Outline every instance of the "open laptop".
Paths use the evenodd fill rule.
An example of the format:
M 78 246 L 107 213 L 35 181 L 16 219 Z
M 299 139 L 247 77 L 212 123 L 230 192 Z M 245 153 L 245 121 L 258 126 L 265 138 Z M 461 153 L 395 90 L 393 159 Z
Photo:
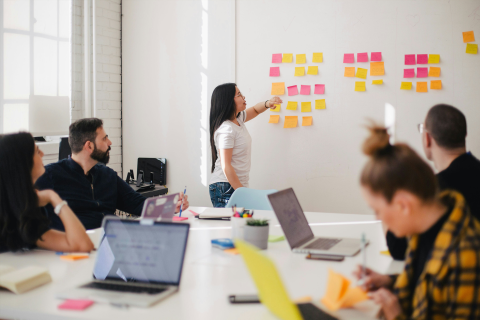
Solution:
M 56 294 L 57 298 L 66 299 L 84 299 L 121 305 L 131 305 L 141 307 L 148 307 L 172 294 L 178 290 L 180 283 L 189 230 L 189 224 L 183 223 L 157 222 L 150 220 L 124 220 L 113 217 L 104 217 L 103 226 L 105 232 L 98 249 L 93 275 L 93 281 L 89 282 L 78 287 Z
M 332 255 L 353 256 L 361 250 L 361 239 L 333 238 L 325 238 L 315 237 L 308 223 L 304 213 L 292 188 L 268 195 L 268 198 L 281 226 L 291 248 L 294 252 L 301 253 L 315 253 Z
M 267 257 L 261 254 L 257 248 L 241 240 L 235 240 L 235 246 L 241 254 L 258 290 L 259 299 L 268 309 L 280 319 L 289 320 L 332 320 L 337 319 L 320 309 L 312 303 L 305 303 L 295 304 L 291 301 L 273 262 Z

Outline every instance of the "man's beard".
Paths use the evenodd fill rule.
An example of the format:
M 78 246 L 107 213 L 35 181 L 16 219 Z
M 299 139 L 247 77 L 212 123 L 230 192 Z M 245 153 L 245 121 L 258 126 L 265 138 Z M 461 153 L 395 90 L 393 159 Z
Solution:
M 91 158 L 106 165 L 107 164 L 108 164 L 110 156 L 109 157 L 109 152 L 111 149 L 110 145 L 107 150 L 108 151 L 102 152 L 102 151 L 97 149 L 96 144 L 94 144 L 94 150 L 91 155 Z

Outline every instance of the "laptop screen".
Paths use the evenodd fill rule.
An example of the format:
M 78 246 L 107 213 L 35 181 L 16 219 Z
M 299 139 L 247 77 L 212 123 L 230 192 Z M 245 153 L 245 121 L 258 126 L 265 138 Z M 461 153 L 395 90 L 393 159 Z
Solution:
M 181 276 L 189 230 L 189 224 L 179 223 L 157 222 L 146 225 L 134 220 L 106 219 L 104 225 L 105 233 L 98 249 L 97 258 L 94 269 L 94 278 L 98 280 L 117 280 L 123 282 L 137 282 L 172 285 L 179 285 Z
M 269 200 L 274 211 L 278 219 L 291 248 L 296 248 L 314 238 L 313 234 L 302 209 L 292 188 L 291 188 L 272 194 L 268 195 Z

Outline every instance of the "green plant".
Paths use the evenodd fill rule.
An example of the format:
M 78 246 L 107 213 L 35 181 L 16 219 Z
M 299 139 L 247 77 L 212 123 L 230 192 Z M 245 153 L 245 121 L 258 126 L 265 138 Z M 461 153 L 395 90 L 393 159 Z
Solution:
M 254 219 L 250 219 L 247 221 L 247 225 L 250 226 L 268 226 L 268 220 Z

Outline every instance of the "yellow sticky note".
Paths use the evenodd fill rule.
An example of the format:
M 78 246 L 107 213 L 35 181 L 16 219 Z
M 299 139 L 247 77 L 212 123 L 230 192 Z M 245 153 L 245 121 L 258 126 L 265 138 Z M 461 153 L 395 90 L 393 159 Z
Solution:
M 296 64 L 302 64 L 306 63 L 306 54 L 297 54 L 296 57 Z
M 440 63 L 440 55 L 438 54 L 429 54 L 428 59 L 428 63 L 436 64 Z
M 301 102 L 301 112 L 311 112 L 311 102 Z
M 416 87 L 416 92 L 428 92 L 428 82 L 417 82 Z
M 274 104 L 275 108 L 271 109 L 273 108 L 270 108 L 270 111 L 280 112 L 281 106 L 280 104 Z
M 466 53 L 471 54 L 477 54 L 478 52 L 478 44 L 473 44 L 467 43 L 466 49 Z
M 289 53 L 285 53 L 287 54 L 283 54 L 282 59 L 282 63 L 289 63 L 293 62 L 293 54 Z
M 357 78 L 366 79 L 368 70 L 366 69 L 361 68 L 357 68 L 356 76 Z
M 320 100 L 315 100 L 315 109 L 319 109 L 318 110 L 322 109 L 326 109 L 326 104 L 325 99 L 318 99 Z
M 439 67 L 430 67 L 428 76 L 433 77 L 440 77 L 441 68 Z
M 390 252 L 388 251 L 390 250 L 382 250 L 384 251 L 380 251 L 381 256 L 382 255 L 391 256 Z
M 375 76 L 384 75 L 385 74 L 384 63 L 385 62 L 370 62 L 370 74 L 371 76 Z
M 308 116 L 306 117 L 302 117 L 302 126 L 311 126 L 313 121 L 313 117 L 312 116 Z
M 355 67 L 345 67 L 344 77 L 355 77 Z
M 350 308 L 354 306 L 355 304 L 368 299 L 368 297 L 367 293 L 357 286 L 358 287 L 349 288 L 345 294 L 342 298 L 342 303 L 341 307 L 344 308 Z
M 298 102 L 294 101 L 288 101 L 286 109 L 289 110 L 297 110 Z
M 373 79 L 372 84 L 376 85 L 380 85 L 383 84 L 383 79 L 379 79 L 381 80 L 374 80 Z
M 295 72 L 294 76 L 304 76 L 305 74 L 305 67 L 295 67 Z
M 323 62 L 323 53 L 313 53 L 312 62 L 319 63 Z
M 268 123 L 278 123 L 280 118 L 280 115 L 271 115 Z
M 412 82 L 402 82 L 401 84 L 401 88 L 399 89 L 404 90 L 411 90 L 412 88 Z
M 442 88 L 442 81 L 440 80 L 432 80 L 431 83 L 430 89 L 441 90 Z
M 318 66 L 308 66 L 307 73 L 309 75 L 317 75 L 318 73 Z
M 281 95 L 285 94 L 285 86 L 284 82 L 280 82 L 278 83 L 272 83 L 271 95 Z
M 468 31 L 466 32 L 462 32 L 463 36 L 463 41 L 464 43 L 471 42 L 475 41 L 474 32 L 475 31 Z
M 364 81 L 356 81 L 355 84 L 355 91 L 366 91 L 366 82 Z
M 293 128 L 297 127 L 298 117 L 296 116 L 285 116 L 284 128 Z

